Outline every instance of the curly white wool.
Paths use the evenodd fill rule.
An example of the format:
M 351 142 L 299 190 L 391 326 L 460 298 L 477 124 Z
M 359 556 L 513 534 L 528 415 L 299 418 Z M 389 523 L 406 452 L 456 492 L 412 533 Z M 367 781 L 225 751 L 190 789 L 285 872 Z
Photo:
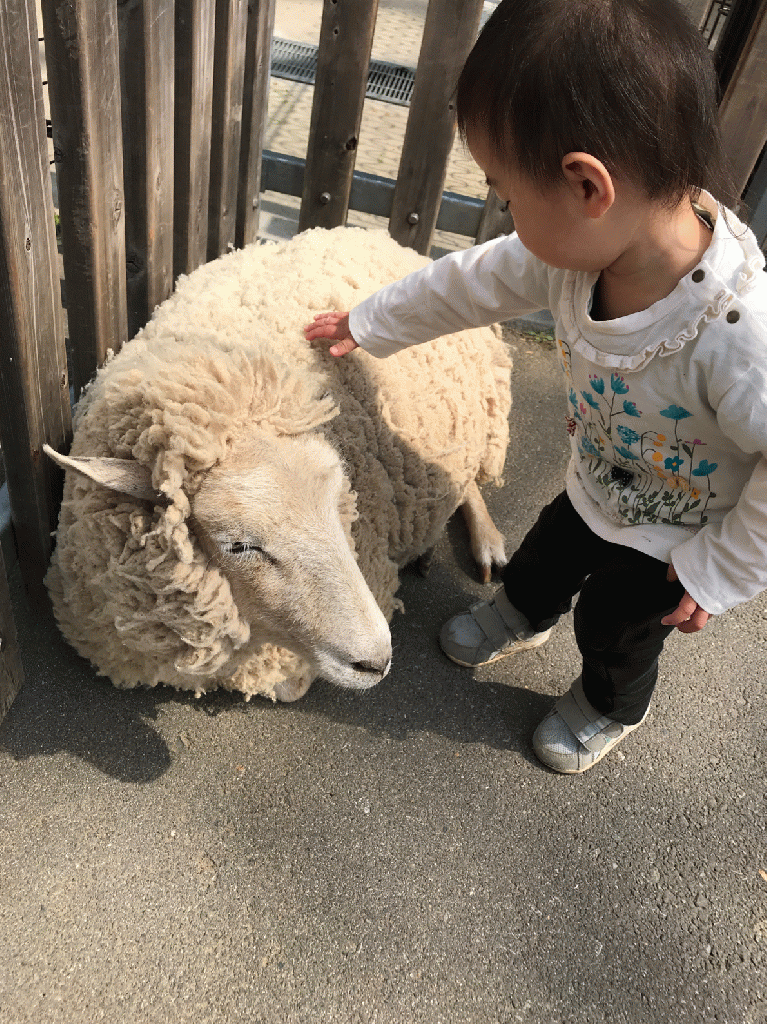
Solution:
M 249 436 L 294 437 L 319 433 L 337 452 L 347 477 L 338 506 L 348 539 L 370 590 L 388 620 L 395 609 L 399 568 L 432 547 L 473 481 L 500 478 L 508 437 L 510 358 L 494 330 L 467 331 L 378 361 L 359 351 L 339 361 L 304 341 L 302 327 L 321 308 L 349 308 L 378 288 L 427 262 L 383 233 L 342 228 L 305 232 L 288 243 L 253 245 L 225 256 L 180 279 L 174 295 L 159 307 L 150 323 L 100 370 L 76 410 L 72 455 L 133 459 L 145 466 L 164 501 L 152 504 L 115 493 L 68 471 L 55 551 L 47 580 L 59 626 L 72 645 L 118 686 L 167 684 L 201 693 L 218 686 L 275 697 L 287 679 L 297 693 L 304 691 L 316 669 L 301 653 L 263 640 L 263 630 L 239 608 L 221 562 L 205 551 L 195 530 L 194 501 L 203 481 Z

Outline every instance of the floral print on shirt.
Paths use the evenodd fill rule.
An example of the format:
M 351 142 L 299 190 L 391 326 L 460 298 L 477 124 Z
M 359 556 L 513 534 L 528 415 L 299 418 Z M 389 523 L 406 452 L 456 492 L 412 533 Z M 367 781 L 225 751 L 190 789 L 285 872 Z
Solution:
M 643 413 L 629 397 L 630 388 L 623 375 L 613 372 L 608 375 L 590 374 L 588 388 L 577 393 L 572 377 L 570 348 L 565 341 L 558 340 L 559 357 L 568 382 L 567 430 L 574 440 L 591 477 L 606 494 L 610 506 L 616 508 L 627 526 L 656 521 L 677 524 L 706 523 L 708 503 L 716 496 L 710 480 L 718 465 L 702 456 L 703 440 L 685 438 L 683 424 L 692 414 L 682 407 L 672 404 L 658 412 L 669 422 L 667 432 L 641 428 Z

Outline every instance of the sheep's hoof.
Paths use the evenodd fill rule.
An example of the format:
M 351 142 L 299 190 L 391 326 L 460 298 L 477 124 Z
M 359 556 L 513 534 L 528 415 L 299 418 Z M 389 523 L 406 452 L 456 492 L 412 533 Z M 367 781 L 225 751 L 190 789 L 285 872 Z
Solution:
M 435 549 L 432 547 L 419 556 L 416 562 L 416 566 L 418 571 L 422 577 L 428 576 L 432 563 Z
M 276 684 L 273 689 L 274 697 L 278 702 L 285 703 L 293 702 L 303 697 L 308 690 L 313 679 L 309 676 L 308 678 L 286 679 Z
M 491 565 L 487 564 L 480 564 L 479 566 L 481 581 L 483 584 L 487 584 L 491 582 L 492 569 Z

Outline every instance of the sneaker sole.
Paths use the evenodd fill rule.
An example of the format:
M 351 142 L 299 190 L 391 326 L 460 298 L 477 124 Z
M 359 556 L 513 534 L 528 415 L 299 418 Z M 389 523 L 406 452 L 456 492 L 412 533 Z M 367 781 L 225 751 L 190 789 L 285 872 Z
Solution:
M 497 653 L 492 657 L 483 661 L 469 662 L 463 661 L 446 651 L 442 648 L 444 654 L 452 661 L 460 666 L 473 668 L 493 663 L 504 658 L 511 656 L 522 651 L 532 649 L 542 645 L 549 639 L 551 630 L 547 630 L 544 634 L 527 641 L 519 641 L 508 649 L 502 650 Z
M 588 771 L 598 763 L 617 746 L 617 743 L 600 752 L 590 763 L 581 768 L 561 768 L 551 764 L 541 756 L 541 754 L 533 747 L 534 752 L 540 763 L 555 773 L 568 775 L 575 774 L 582 774 Z

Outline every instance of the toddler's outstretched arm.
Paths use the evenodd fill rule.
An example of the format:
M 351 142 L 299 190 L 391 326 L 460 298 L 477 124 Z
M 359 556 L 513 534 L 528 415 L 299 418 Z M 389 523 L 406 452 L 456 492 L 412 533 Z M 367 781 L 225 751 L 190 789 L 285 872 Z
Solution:
M 700 607 L 691 595 L 686 590 L 680 602 L 674 611 L 660 621 L 665 625 L 676 626 L 682 633 L 693 633 L 703 629 L 711 615 Z M 667 573 L 667 578 L 670 583 L 678 579 L 674 565 L 670 564 Z
M 322 338 L 337 342 L 329 347 L 329 351 L 332 356 L 339 357 L 347 354 L 359 347 L 349 330 L 349 316 L 348 312 L 332 311 L 315 315 L 313 322 L 304 328 L 305 337 L 310 341 Z

